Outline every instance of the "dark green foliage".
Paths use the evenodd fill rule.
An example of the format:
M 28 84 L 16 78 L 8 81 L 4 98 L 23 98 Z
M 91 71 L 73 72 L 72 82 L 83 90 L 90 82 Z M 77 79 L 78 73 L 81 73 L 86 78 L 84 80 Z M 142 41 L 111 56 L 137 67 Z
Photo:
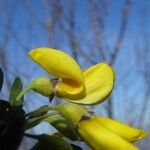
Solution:
M 49 147 L 48 147 L 40 142 L 39 142 L 33 146 L 30 150 L 55 150 L 51 148 Z M 71 145 L 73 149 L 74 150 L 82 150 L 82 148 L 80 148 L 80 147 L 73 144 L 71 144 Z M 66 150 L 68 149 L 63 149 Z M 59 149 L 58 148 L 58 150 L 59 150 Z
M 46 145 L 45 145 L 40 142 L 39 142 L 33 146 L 30 150 L 51 150 L 51 148 L 47 148 Z
M 4 76 L 1 68 L 0 69 L 0 92 L 3 84 L 3 80 Z
M 46 134 L 38 135 L 30 135 L 26 134 L 27 136 L 38 140 L 38 143 L 34 145 L 32 149 L 29 150 L 82 150 L 82 148 L 80 148 L 80 147 L 73 144 L 70 144 L 65 141 L 65 140 L 58 136 L 54 135 L 44 135 Z
M 16 99 L 18 95 L 19 95 L 22 90 L 22 82 L 20 78 L 18 77 L 17 77 L 14 82 L 11 88 L 10 94 L 9 97 L 9 101 L 10 105 L 14 106 L 18 106 L 23 105 L 23 96 L 20 101 L 17 101 Z
M 11 106 L 7 101 L 1 100 L 0 101 L 0 150 L 17 150 L 18 146 L 19 146 L 21 141 L 24 134 L 25 126 L 25 117 L 24 112 L 20 106 Z
M 40 142 L 34 146 L 31 150 L 39 150 L 41 149 L 39 148 L 44 148 L 40 150 L 73 150 L 74 150 L 70 144 L 69 144 L 64 140 L 60 137 L 58 137 L 54 135 L 50 135 L 42 134 L 43 135 L 33 136 L 28 136 L 36 139 Z
M 72 144 L 71 145 L 73 148 L 73 150 L 82 150 L 82 148 L 76 145 Z

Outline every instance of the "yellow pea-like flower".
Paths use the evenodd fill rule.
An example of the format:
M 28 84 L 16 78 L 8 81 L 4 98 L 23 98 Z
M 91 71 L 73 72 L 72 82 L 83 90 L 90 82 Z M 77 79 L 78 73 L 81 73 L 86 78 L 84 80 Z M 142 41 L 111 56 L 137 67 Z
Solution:
M 140 129 L 134 128 L 130 126 L 120 122 L 110 119 L 111 118 L 102 117 L 98 116 L 100 117 L 95 117 L 95 121 L 100 124 L 104 127 L 108 128 L 110 130 L 118 135 L 124 139 L 130 142 L 134 142 L 138 140 L 140 140 L 147 136 L 147 133 L 144 131 Z
M 110 94 L 113 88 L 115 75 L 113 68 L 108 65 L 105 63 L 101 63 L 93 66 L 84 71 L 83 74 L 85 85 L 86 95 L 85 97 L 80 99 L 80 101 L 73 101 L 82 104 L 96 104 L 104 101 Z
M 146 133 L 144 131 L 137 129 L 132 128 L 122 123 L 109 119 L 101 117 L 94 117 L 89 119 L 81 121 L 78 125 L 78 130 L 79 134 L 84 141 L 91 147 L 95 150 L 140 150 L 136 146 L 130 143 L 131 142 L 144 138 L 146 135 Z
M 84 83 L 82 72 L 79 65 L 77 63 L 74 59 L 67 54 L 61 51 L 53 49 L 47 48 L 38 48 L 29 52 L 29 56 L 37 63 L 49 73 L 59 78 L 62 78 L 62 81 L 58 81 L 57 83 L 56 90 L 55 94 L 59 97 L 71 99 L 78 99 L 85 96 Z
M 78 133 L 79 137 L 85 142 L 94 150 L 140 150 L 136 146 L 132 144 L 132 142 L 143 139 L 147 136 L 147 133 L 143 130 L 135 128 L 132 127 L 120 122 L 105 117 L 97 116 L 96 116 L 87 109 L 79 105 L 74 104 L 70 103 L 65 103 L 67 104 L 61 104 L 53 107 L 53 110 L 55 110 L 59 112 L 62 117 L 66 119 L 72 126 Z
M 84 71 L 82 71 L 78 63 L 70 56 L 62 51 L 49 48 L 38 48 L 29 52 L 29 57 L 37 63 L 49 73 L 59 78 L 61 78 L 61 82 L 60 80 L 58 81 L 54 90 L 55 96 L 77 103 L 84 104 L 88 105 L 95 104 L 102 102 L 109 96 L 113 88 L 114 82 L 114 75 L 115 77 L 114 70 L 110 66 L 105 63 L 103 63 L 97 64 L 89 68 Z

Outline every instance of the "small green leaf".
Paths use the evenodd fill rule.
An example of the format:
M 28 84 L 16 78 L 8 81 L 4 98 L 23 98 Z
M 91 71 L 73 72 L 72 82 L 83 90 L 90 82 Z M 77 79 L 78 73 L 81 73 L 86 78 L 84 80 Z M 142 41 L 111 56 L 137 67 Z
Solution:
M 71 145 L 73 148 L 73 150 L 82 150 L 82 148 L 76 145 L 72 144 Z
M 38 143 L 33 146 L 30 150 L 82 150 L 82 148 L 76 145 L 72 144 L 71 144 L 67 142 L 63 139 L 57 135 L 56 134 L 50 135 L 43 134 L 39 135 L 30 135 L 26 134 L 28 138 L 29 137 L 39 140 L 38 141 Z
M 23 96 L 20 101 L 17 101 L 16 99 L 18 95 L 19 95 L 22 90 L 22 82 L 20 78 L 18 77 L 17 77 L 14 82 L 11 88 L 10 94 L 9 97 L 9 101 L 12 106 L 18 106 L 23 105 Z
M 38 148 L 36 149 L 30 149 L 33 150 L 39 150 L 38 147 L 42 147 L 45 148 L 40 150 L 73 150 L 72 146 L 59 136 L 58 136 L 55 134 L 49 135 L 45 134 L 37 135 L 33 135 L 26 133 L 25 135 L 30 138 L 32 138 L 38 140 L 38 144 L 39 143 L 37 146 L 36 144 L 34 148 Z
M 36 143 L 30 150 L 55 150 L 53 149 L 52 148 L 45 145 L 40 142 Z M 82 148 L 76 145 L 72 144 L 71 145 L 73 149 L 74 150 L 82 150 Z M 58 150 L 62 150 L 60 149 L 62 148 L 58 149 Z M 65 148 L 64 150 L 66 150 Z
M 0 92 L 3 84 L 3 80 L 4 76 L 1 68 L 0 69 Z
M 43 134 L 39 136 L 38 139 L 42 144 L 47 145 L 45 146 L 49 149 L 47 150 L 73 150 L 72 146 L 69 144 L 63 139 L 54 135 L 49 135 Z
M 49 150 L 49 149 L 45 147 L 45 145 L 39 142 L 35 144 L 30 150 Z

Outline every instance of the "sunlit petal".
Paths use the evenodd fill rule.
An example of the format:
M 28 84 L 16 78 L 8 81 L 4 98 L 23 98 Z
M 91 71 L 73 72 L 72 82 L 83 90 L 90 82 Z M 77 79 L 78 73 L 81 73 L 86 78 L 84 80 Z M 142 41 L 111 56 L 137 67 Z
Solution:
M 87 144 L 95 150 L 138 150 L 138 148 L 132 144 L 122 138 L 116 134 L 112 132 L 107 128 L 104 127 L 100 124 L 95 121 L 96 120 L 91 119 L 90 120 L 86 120 L 79 123 L 78 128 L 79 135 L 80 135 Z
M 49 48 L 38 48 L 29 52 L 29 56 L 37 63 L 49 73 L 57 77 L 62 78 L 62 82 L 58 82 L 56 88 L 56 92 L 55 94 L 59 97 L 73 99 L 78 99 L 85 96 L 84 86 L 82 72 L 79 65 L 78 64 L 74 59 L 67 54 L 61 51 Z
M 103 102 L 110 94 L 113 88 L 114 84 L 114 80 L 115 76 L 113 68 L 108 65 L 105 63 L 101 63 L 96 65 L 95 65 L 89 68 L 83 72 L 83 75 L 85 83 L 86 93 L 86 97 L 83 98 L 79 101 L 74 101 L 75 103 L 88 104 L 95 104 Z
M 132 127 L 120 122 L 107 118 L 103 117 L 98 116 L 100 117 L 95 117 L 94 120 L 101 125 L 107 128 L 113 132 L 120 136 L 126 140 L 130 142 L 133 142 L 144 138 L 145 136 L 146 138 L 147 133 L 145 131 L 135 128 Z

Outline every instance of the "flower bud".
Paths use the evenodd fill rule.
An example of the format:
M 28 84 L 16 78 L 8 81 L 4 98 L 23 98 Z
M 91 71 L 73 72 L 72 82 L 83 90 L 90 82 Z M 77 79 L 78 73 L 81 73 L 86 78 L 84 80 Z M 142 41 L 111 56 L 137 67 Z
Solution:
M 70 123 L 71 122 L 69 122 L 66 120 L 64 120 L 60 119 L 59 121 L 59 119 L 54 121 L 50 124 L 57 129 L 62 135 L 67 137 L 72 140 L 77 140 L 78 139 L 77 135 L 74 130 Z
M 92 117 L 94 118 L 84 120 L 79 123 L 78 126 L 78 132 L 80 136 L 92 149 L 97 150 L 140 150 L 137 147 L 132 144 L 116 134 L 117 133 L 112 132 L 109 128 L 107 128 L 98 122 L 96 117 Z
M 34 91 L 39 93 L 45 96 L 50 96 L 53 92 L 53 86 L 51 82 L 51 79 L 47 77 L 38 77 L 40 78 L 35 78 L 37 79 L 33 80 L 31 84 L 32 88 Z
M 81 106 L 74 104 L 68 103 L 64 103 L 66 104 L 63 104 L 55 106 L 55 110 L 59 111 L 60 114 L 65 118 L 72 123 L 72 124 L 77 125 L 82 117 L 88 115 L 89 113 L 87 109 Z

